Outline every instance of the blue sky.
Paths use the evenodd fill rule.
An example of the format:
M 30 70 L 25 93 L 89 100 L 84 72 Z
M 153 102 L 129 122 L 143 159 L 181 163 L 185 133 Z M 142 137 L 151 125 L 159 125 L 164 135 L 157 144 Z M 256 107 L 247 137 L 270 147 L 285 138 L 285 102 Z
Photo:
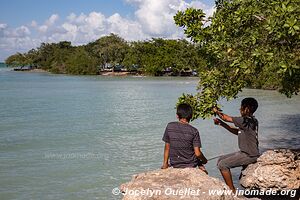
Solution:
M 125 16 L 134 14 L 134 7 L 125 1 L 119 0 L 55 0 L 0 0 L 1 4 L 1 9 L 0 18 L 1 22 L 9 23 L 12 26 L 17 26 L 29 23 L 33 20 L 38 22 L 42 22 L 48 18 L 54 13 L 58 14 L 62 17 L 65 17 L 71 13 L 89 13 L 95 11 L 103 12 L 102 13 L 107 16 L 111 15 L 114 13 L 119 13 L 123 16 Z
M 110 33 L 114 33 L 119 35 L 127 40 L 142 40 L 154 37 L 173 38 L 180 38 L 184 37 L 182 30 L 175 26 L 172 18 L 177 10 L 183 10 L 189 7 L 195 7 L 203 9 L 210 16 L 213 12 L 214 0 L 208 0 L 128 0 L 30 0 L 0 0 L 1 7 L 0 16 L 0 61 L 3 61 L 8 56 L 17 52 L 25 52 L 31 49 L 39 46 L 41 42 L 56 42 L 64 40 L 70 41 L 75 45 L 85 44 Z

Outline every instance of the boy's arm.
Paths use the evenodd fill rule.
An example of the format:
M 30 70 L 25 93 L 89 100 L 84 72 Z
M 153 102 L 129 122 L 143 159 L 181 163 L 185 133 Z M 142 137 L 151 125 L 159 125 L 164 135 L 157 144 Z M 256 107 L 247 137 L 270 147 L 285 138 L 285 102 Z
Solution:
M 194 151 L 197 158 L 202 161 L 203 164 L 206 164 L 207 163 L 207 159 L 206 158 L 203 154 L 200 149 L 200 147 L 194 147 Z
M 239 129 L 234 127 L 232 127 L 227 124 L 221 120 L 216 118 L 215 120 L 214 118 L 214 123 L 217 125 L 219 125 L 223 127 L 232 133 L 236 135 L 238 135 L 238 133 Z
M 168 164 L 169 157 L 170 143 L 165 142 L 167 143 L 165 143 L 164 154 L 164 159 L 163 164 L 161 168 L 162 169 L 167 169 L 169 166 L 169 162 Z
M 232 117 L 221 112 L 215 107 L 213 108 L 213 112 L 214 112 L 223 120 L 227 122 L 229 122 L 233 123 L 233 121 Z

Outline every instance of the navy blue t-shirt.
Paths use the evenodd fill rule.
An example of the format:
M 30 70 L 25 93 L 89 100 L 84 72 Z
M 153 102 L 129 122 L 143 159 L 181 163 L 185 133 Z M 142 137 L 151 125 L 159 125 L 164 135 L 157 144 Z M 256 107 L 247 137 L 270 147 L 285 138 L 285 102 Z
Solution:
M 196 156 L 194 152 L 194 147 L 201 147 L 201 143 L 199 133 L 197 129 L 189 124 L 185 124 L 178 122 L 170 122 L 166 127 L 164 135 L 162 139 L 165 142 L 170 144 L 170 152 L 169 156 L 170 160 L 170 164 L 175 168 L 179 168 L 196 167 L 199 165 L 200 161 Z

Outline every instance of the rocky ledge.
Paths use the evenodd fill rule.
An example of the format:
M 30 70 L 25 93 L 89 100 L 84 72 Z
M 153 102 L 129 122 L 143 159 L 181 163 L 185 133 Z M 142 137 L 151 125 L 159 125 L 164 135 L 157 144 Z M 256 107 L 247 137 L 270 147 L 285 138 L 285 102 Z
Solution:
M 248 166 L 245 170 L 243 170 L 241 175 L 240 184 L 244 187 L 250 189 L 256 189 L 265 190 L 269 189 L 281 191 L 282 190 L 296 190 L 300 188 L 300 151 L 298 150 L 278 149 L 280 150 L 269 150 L 265 152 L 259 157 L 257 162 Z
M 131 181 L 125 184 L 121 185 L 120 189 L 124 194 L 123 200 L 148 200 L 152 199 L 159 200 L 173 200 L 182 199 L 205 200 L 241 200 L 241 198 L 234 197 L 233 195 L 227 194 L 223 191 L 230 191 L 228 187 L 220 180 L 209 176 L 205 173 L 199 169 L 195 168 L 178 169 L 172 168 L 161 170 L 157 170 L 139 174 L 134 176 Z
M 120 186 L 120 188 L 124 195 L 123 200 L 176 200 L 180 199 L 205 200 L 235 200 L 248 199 L 240 196 L 238 197 L 226 193 L 225 191 L 230 191 L 223 181 L 209 176 L 200 170 L 192 168 L 180 169 L 169 168 L 164 170 L 157 170 L 134 175 L 131 181 Z M 276 192 L 292 190 L 297 193 L 290 194 L 290 198 L 286 195 L 273 196 L 269 196 L 263 193 L 262 195 L 246 195 L 249 197 L 259 197 L 259 199 L 278 200 L 286 199 L 299 199 L 300 175 L 300 154 L 299 150 L 291 150 L 281 149 L 279 150 L 269 150 L 262 154 L 258 159 L 257 163 L 252 164 L 242 171 L 240 182 L 241 185 L 250 191 L 264 191 L 271 190 Z

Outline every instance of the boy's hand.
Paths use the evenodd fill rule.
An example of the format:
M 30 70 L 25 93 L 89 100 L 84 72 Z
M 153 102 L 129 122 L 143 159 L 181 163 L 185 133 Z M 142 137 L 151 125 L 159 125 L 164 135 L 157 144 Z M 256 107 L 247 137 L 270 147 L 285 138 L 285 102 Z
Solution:
M 203 166 L 199 166 L 199 169 L 203 171 L 207 174 L 208 174 L 208 173 L 205 167 L 202 165 Z
M 214 124 L 216 125 L 220 125 L 221 124 L 221 120 L 217 118 L 212 119 L 214 120 Z
M 217 107 L 213 107 L 212 111 L 216 114 L 218 115 L 223 113 L 221 113 L 222 111 L 223 110 Z
M 207 164 L 207 162 L 208 162 L 206 158 L 205 159 L 201 159 L 202 164 Z
M 218 108 L 217 107 L 213 107 L 213 112 L 216 113 L 218 112 Z
M 161 169 L 166 169 L 170 166 L 167 164 L 163 164 L 161 167 Z

